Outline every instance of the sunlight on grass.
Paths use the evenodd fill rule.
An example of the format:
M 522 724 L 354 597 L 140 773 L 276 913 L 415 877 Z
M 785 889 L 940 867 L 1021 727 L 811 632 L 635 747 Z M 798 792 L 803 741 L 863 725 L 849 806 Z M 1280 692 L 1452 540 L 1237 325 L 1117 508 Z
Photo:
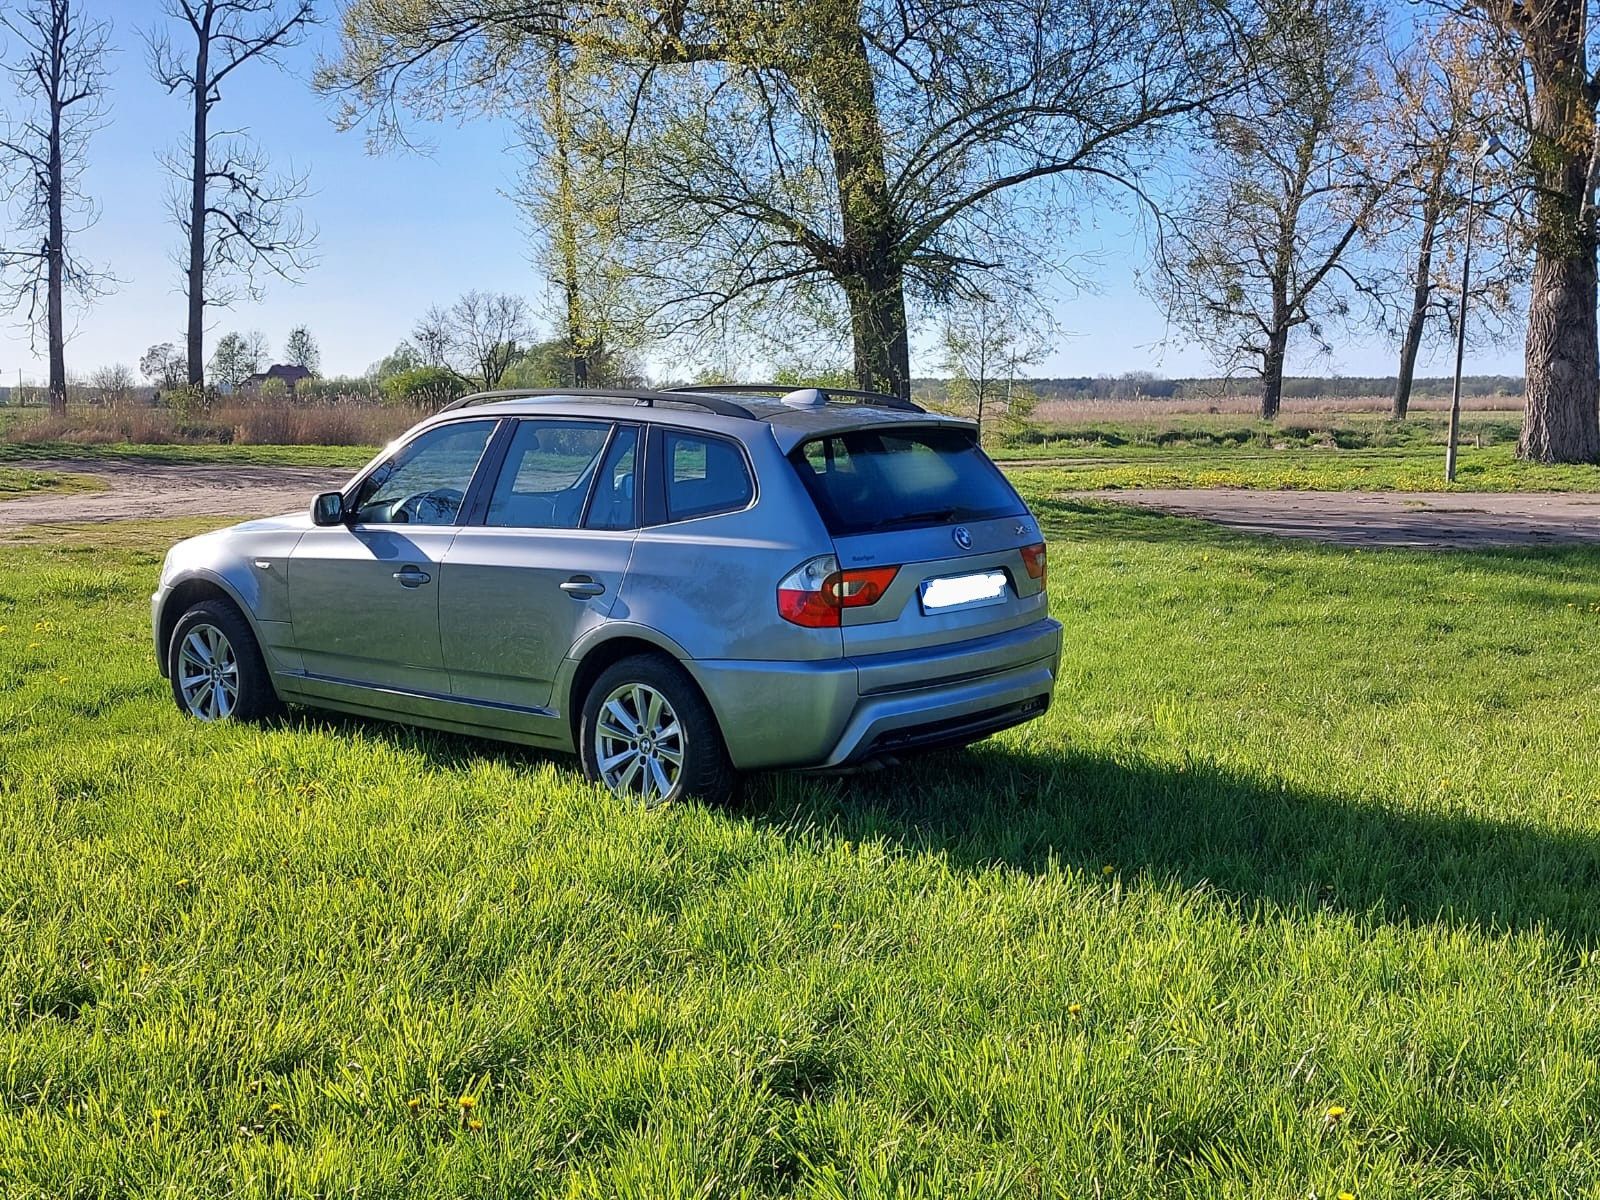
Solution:
M 93 491 L 102 489 L 105 484 L 92 476 L 75 473 L 21 469 L 0 466 L 0 501 L 38 494 Z
M 212 728 L 178 718 L 148 648 L 147 601 L 166 541 L 199 525 L 83 530 L 0 549 L 0 1194 L 10 1197 L 403 1196 L 1392 1196 L 1575 1195 L 1600 1187 L 1592 1130 L 1600 1087 L 1600 807 L 1597 552 L 1372 553 L 1243 539 L 1194 522 L 1045 499 L 1043 471 L 1025 477 L 1051 537 L 1053 608 L 1069 629 L 1062 685 L 1049 717 L 964 753 L 853 780 L 760 778 L 733 807 L 638 810 L 583 785 L 566 762 L 494 745 L 300 713 L 271 728 Z

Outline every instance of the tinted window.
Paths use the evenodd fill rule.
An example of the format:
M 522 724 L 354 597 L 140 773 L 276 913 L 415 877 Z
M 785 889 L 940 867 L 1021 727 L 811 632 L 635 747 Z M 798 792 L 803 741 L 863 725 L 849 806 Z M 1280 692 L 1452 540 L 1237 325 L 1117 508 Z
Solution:
M 972 434 L 962 429 L 857 430 L 807 441 L 789 455 L 832 534 L 841 535 L 887 528 L 906 528 L 1014 515 L 1025 511 L 1021 501 L 993 463 L 980 451 Z
M 743 454 L 736 445 L 726 440 L 673 430 L 663 430 L 667 517 L 672 521 L 742 509 L 753 500 L 754 488 Z
M 500 527 L 572 529 L 578 527 L 598 459 L 610 433 L 610 424 L 601 422 L 520 420 L 491 496 L 486 524 Z
M 618 530 L 633 528 L 636 524 L 636 475 L 635 471 L 637 432 L 633 427 L 621 426 L 618 430 L 599 472 L 595 489 L 584 524 L 588 529 Z
M 373 471 L 363 482 L 352 500 L 357 523 L 405 523 L 429 525 L 457 525 L 462 501 L 496 422 L 486 420 L 447 424 L 422 433 Z

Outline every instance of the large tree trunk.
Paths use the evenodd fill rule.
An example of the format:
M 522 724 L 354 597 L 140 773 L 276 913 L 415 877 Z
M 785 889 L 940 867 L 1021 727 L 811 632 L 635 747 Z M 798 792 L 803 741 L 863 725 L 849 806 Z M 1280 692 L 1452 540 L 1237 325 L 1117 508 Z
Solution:
M 1593 248 L 1574 256 L 1539 253 L 1535 264 L 1526 343 L 1527 396 L 1524 423 L 1517 453 L 1523 458 L 1542 463 L 1595 461 L 1600 455 L 1600 413 L 1597 409 L 1597 381 L 1600 377 L 1596 337 L 1596 265 Z
M 67 408 L 67 389 L 64 350 L 63 278 L 65 258 L 64 253 L 62 120 L 61 63 L 62 43 L 60 27 L 53 27 L 52 53 L 53 87 L 50 99 L 47 259 L 47 330 L 49 369 L 48 392 L 49 411 L 55 416 L 64 416 Z M 63 14 L 54 20 L 63 24 L 68 18 Z
M 188 308 L 186 339 L 188 384 L 201 387 L 204 381 L 204 325 L 205 289 L 204 266 L 206 222 L 209 52 L 209 16 L 198 34 L 198 46 L 194 77 L 193 152 L 191 170 L 189 249 L 186 283 Z
M 1600 352 L 1597 347 L 1595 220 L 1589 197 L 1588 166 L 1595 140 L 1594 106 L 1587 87 L 1583 0 L 1553 0 L 1537 8 L 1524 31 L 1525 48 L 1533 73 L 1533 142 L 1528 156 L 1535 182 L 1535 258 L 1526 345 L 1527 393 L 1519 456 L 1539 462 L 1588 462 L 1600 457 Z
M 897 266 L 842 281 L 850 309 L 856 383 L 861 389 L 910 398 L 909 338 L 902 274 Z
M 1270 335 L 1263 356 L 1262 386 L 1260 416 L 1267 420 L 1275 419 L 1280 410 L 1288 333 L 1288 327 L 1279 325 Z
M 556 235 L 558 241 L 565 303 L 568 347 L 573 387 L 588 387 L 589 348 L 593 340 L 586 333 L 580 286 L 577 218 L 570 157 L 570 130 L 566 112 L 563 69 L 559 48 L 553 42 L 548 55 L 551 120 L 554 135 L 558 217 Z
M 844 289 L 850 310 L 856 379 L 859 388 L 910 397 L 909 340 L 896 214 L 889 193 L 885 146 L 872 71 L 857 12 L 851 10 L 819 30 L 807 81 L 818 100 L 821 118 L 829 138 L 838 191 L 843 240 L 835 275 Z
M 1392 419 L 1399 420 L 1406 418 L 1413 385 L 1415 367 L 1426 324 L 1427 308 L 1431 293 L 1431 261 L 1438 216 L 1436 208 L 1429 202 L 1424 209 L 1412 304 L 1401 343 L 1396 385 L 1392 406 Z

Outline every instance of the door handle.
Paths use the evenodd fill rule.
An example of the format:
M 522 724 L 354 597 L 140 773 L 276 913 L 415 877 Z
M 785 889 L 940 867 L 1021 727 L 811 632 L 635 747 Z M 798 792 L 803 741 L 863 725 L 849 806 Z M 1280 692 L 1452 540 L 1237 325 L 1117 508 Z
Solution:
M 431 575 L 414 566 L 408 566 L 394 573 L 393 578 L 408 588 L 415 588 L 431 582 Z
M 577 575 L 559 585 L 561 589 L 573 598 L 590 598 L 602 595 L 605 591 L 605 585 L 596 581 L 587 575 Z

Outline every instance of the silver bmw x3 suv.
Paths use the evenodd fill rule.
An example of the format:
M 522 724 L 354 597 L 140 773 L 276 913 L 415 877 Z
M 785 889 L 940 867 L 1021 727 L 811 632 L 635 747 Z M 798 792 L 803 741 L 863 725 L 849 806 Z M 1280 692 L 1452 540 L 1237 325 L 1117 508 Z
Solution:
M 318 495 L 308 512 L 252 521 L 178 543 L 167 555 L 151 610 L 157 655 L 179 708 L 200 719 L 254 719 L 290 702 L 577 753 L 587 776 L 649 801 L 727 795 L 737 772 L 775 768 L 844 769 L 892 761 L 919 748 L 964 744 L 1043 714 L 1052 698 L 1062 627 L 1047 614 L 1045 545 L 1036 519 L 978 444 L 975 426 L 892 397 L 832 390 L 719 385 L 683 391 L 491 393 L 467 398 L 413 427 L 338 491 Z

